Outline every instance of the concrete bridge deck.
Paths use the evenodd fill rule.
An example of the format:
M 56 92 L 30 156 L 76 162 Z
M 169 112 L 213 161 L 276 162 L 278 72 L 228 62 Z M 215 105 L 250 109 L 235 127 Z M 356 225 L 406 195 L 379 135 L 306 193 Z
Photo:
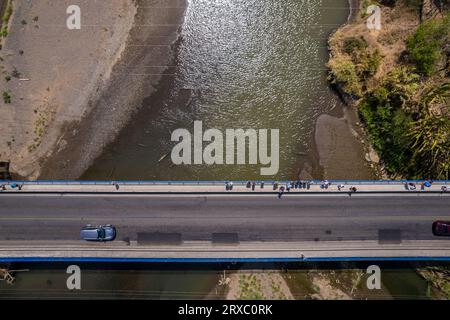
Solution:
M 179 194 L 51 193 L 30 193 L 24 194 L 14 191 L 0 194 L 0 261 L 27 259 L 145 259 L 149 261 L 234 261 L 266 259 L 278 261 L 312 259 L 334 259 L 338 260 L 359 259 L 450 259 L 450 238 L 433 236 L 431 229 L 432 223 L 437 220 L 450 220 L 450 194 L 437 192 L 401 193 L 356 193 L 350 197 L 345 193 L 294 193 L 280 200 L 271 194 L 250 195 L 246 193 L 226 194 Z M 102 224 L 113 223 L 118 229 L 117 239 L 111 243 L 87 243 L 79 238 L 79 231 L 85 224 Z

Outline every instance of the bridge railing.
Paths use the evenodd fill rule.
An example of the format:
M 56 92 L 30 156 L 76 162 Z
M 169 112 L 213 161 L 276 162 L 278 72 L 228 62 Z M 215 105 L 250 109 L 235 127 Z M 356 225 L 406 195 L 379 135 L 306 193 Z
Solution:
M 270 185 L 276 183 L 285 184 L 294 180 L 248 180 L 242 181 L 228 180 L 188 181 L 190 180 L 178 181 L 161 180 L 157 181 L 149 180 L 93 180 L 89 181 L 77 180 L 35 180 L 37 181 L 19 180 L 10 181 L 4 180 L 0 180 L 0 184 L 12 184 L 14 183 L 28 185 L 110 185 L 114 184 L 127 185 L 218 185 L 222 186 L 227 182 L 231 182 L 235 185 L 245 185 L 250 181 L 258 184 L 263 183 Z M 350 185 L 402 185 L 406 182 L 411 182 L 419 184 L 427 180 L 327 180 L 333 185 L 339 184 Z M 450 180 L 434 180 L 433 183 L 444 185 L 450 185 Z M 312 185 L 319 185 L 324 183 L 320 180 L 301 180 L 303 181 L 307 181 Z

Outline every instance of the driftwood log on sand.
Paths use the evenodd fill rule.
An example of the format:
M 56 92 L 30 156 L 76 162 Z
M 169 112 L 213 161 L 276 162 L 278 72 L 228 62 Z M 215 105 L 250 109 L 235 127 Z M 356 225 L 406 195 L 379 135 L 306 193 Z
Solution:
M 12 270 L 4 269 L 0 268 L 0 280 L 5 281 L 6 281 L 7 284 L 11 285 L 14 283 L 15 279 L 15 278 L 13 275 L 13 273 L 18 272 L 29 271 L 28 269 L 20 270 Z

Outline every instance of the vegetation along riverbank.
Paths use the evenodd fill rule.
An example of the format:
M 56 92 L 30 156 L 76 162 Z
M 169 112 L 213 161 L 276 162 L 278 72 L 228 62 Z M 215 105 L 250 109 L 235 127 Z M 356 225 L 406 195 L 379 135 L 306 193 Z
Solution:
M 328 66 L 330 70 L 329 79 L 336 87 L 346 102 L 357 107 L 361 119 L 373 147 L 378 153 L 383 163 L 385 172 L 392 178 L 417 178 L 450 179 L 450 110 L 449 106 L 450 86 L 449 76 L 450 72 L 450 16 L 449 12 L 450 0 L 396 0 L 373 1 L 365 0 L 360 3 L 360 12 L 352 22 L 342 27 L 329 40 L 331 56 Z M 381 9 L 382 30 L 370 30 L 367 26 L 367 7 L 372 4 L 378 5 Z
M 12 0 L 6 0 L 8 1 L 3 1 L 0 5 L 0 15 L 2 18 L 0 22 L 0 39 L 6 37 L 8 33 L 8 26 L 10 18 L 12 14 L 13 9 L 12 5 Z

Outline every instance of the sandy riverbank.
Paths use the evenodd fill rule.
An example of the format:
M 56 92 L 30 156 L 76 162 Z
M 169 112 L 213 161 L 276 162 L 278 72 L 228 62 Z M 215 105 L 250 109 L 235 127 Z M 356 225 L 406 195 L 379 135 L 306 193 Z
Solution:
M 12 80 L 1 79 L 5 88 L 11 92 L 12 104 L 0 106 L 0 116 L 3 121 L 0 148 L 1 157 L 11 161 L 11 169 L 15 174 L 33 179 L 38 177 L 41 170 L 39 163 L 53 151 L 60 139 L 62 130 L 67 123 L 80 120 L 92 107 L 88 104 L 109 80 L 112 67 L 122 54 L 127 37 L 133 23 L 136 10 L 132 0 L 113 0 L 106 6 L 93 3 L 89 1 L 81 1 L 82 26 L 81 30 L 68 30 L 66 24 L 68 1 L 60 1 L 52 3 L 15 0 L 13 4 L 14 10 L 11 18 L 9 34 L 5 40 L 2 52 L 4 71 Z
M 182 24 L 186 7 L 186 0 L 161 0 L 149 2 L 144 0 L 138 0 L 137 5 L 137 11 L 133 27 L 129 33 L 126 46 L 120 60 L 114 67 L 111 78 L 105 87 L 91 103 L 93 107 L 91 112 L 85 116 L 82 122 L 68 124 L 63 135 L 63 144 L 59 149 L 46 159 L 41 178 L 64 179 L 79 178 L 83 173 L 101 153 L 106 145 L 112 142 L 129 121 L 133 114 L 137 109 L 142 107 L 143 100 L 154 92 L 160 80 L 167 75 L 167 66 L 171 65 L 175 55 L 174 47 L 178 38 L 178 31 Z
M 227 278 L 222 280 L 227 286 L 226 300 L 244 300 L 248 299 L 250 300 L 254 299 L 259 300 L 293 300 L 294 298 L 286 282 L 281 273 L 276 271 L 247 270 L 245 271 L 240 271 L 232 274 Z
M 32 3 L 28 1 L 16 0 L 11 25 L 11 29 L 2 51 L 4 69 L 12 76 L 10 81 L 1 79 L 12 95 L 12 103 L 8 105 L 2 104 L 0 108 L 0 117 L 4 119 L 2 127 L 3 134 L 0 143 L 0 158 L 11 161 L 13 174 L 27 178 L 68 179 L 78 178 L 101 152 L 104 146 L 112 141 L 144 98 L 153 92 L 172 56 L 171 45 L 177 40 L 177 30 L 184 16 L 185 2 L 180 0 L 147 2 L 143 0 L 110 0 L 107 5 L 103 2 L 81 1 L 82 30 L 69 30 L 65 27 L 67 16 L 65 12 L 69 2 L 64 0 L 49 4 L 42 2 Z M 30 81 L 20 81 L 23 77 Z
M 369 149 L 364 137 L 364 133 L 358 125 L 358 117 L 356 111 L 348 106 L 342 101 L 338 101 L 329 113 L 320 115 L 316 122 L 314 133 L 314 151 L 307 160 L 303 162 L 298 176 L 303 179 L 311 179 L 319 176 L 325 179 L 347 179 L 350 177 L 353 179 L 377 179 L 378 175 L 375 163 L 378 159 Z M 361 2 L 358 0 L 349 0 L 349 14 L 346 25 L 350 24 L 358 18 Z

